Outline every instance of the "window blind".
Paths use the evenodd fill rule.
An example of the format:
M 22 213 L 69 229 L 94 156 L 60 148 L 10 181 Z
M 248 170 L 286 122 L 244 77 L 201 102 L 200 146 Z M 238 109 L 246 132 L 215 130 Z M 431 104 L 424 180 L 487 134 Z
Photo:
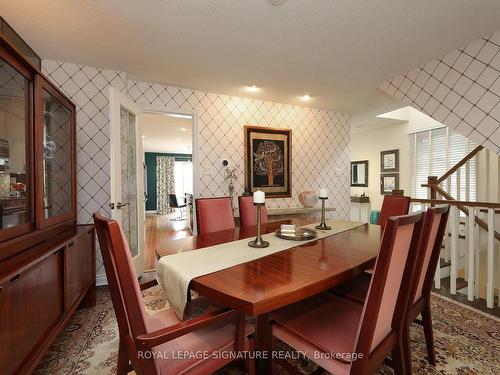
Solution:
M 435 176 L 440 177 L 472 151 L 477 145 L 461 134 L 453 131 L 446 127 L 410 134 L 410 162 L 411 184 L 411 196 L 417 198 L 428 198 L 428 189 L 420 185 L 427 183 L 428 176 Z M 476 201 L 476 184 L 477 162 L 475 157 L 469 161 L 468 166 L 464 165 L 448 179 L 442 183 L 442 188 L 445 190 L 454 198 L 458 200 L 463 200 Z

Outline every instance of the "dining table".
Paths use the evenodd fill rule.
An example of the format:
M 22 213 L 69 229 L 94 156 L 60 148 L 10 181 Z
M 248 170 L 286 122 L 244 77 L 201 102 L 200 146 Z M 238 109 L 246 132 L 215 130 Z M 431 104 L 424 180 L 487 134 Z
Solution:
M 268 317 L 270 312 L 325 291 L 351 279 L 374 266 L 380 242 L 381 230 L 379 225 L 364 224 L 354 228 L 306 243 L 296 242 L 293 247 L 270 255 L 191 279 L 190 290 L 207 297 L 214 302 L 234 309 L 256 318 L 256 349 L 262 353 L 269 353 L 272 334 Z M 174 254 L 191 251 L 256 236 L 257 226 L 247 226 L 172 240 L 162 239 L 156 243 L 157 258 Z M 310 224 L 301 219 L 264 223 L 261 227 L 261 233 L 273 233 L 284 224 L 294 224 L 298 225 Z M 267 372 L 267 364 L 259 373 Z M 247 251 L 253 251 L 250 246 Z

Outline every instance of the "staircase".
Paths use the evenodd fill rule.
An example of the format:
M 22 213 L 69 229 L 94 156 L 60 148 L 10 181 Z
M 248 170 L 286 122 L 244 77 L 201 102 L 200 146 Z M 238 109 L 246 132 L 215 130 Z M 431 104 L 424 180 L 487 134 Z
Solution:
M 450 204 L 450 214 L 446 234 L 443 242 L 440 267 L 436 270 L 435 283 L 435 291 L 455 299 L 468 301 L 472 306 L 484 303 L 487 309 L 495 309 L 498 313 L 500 304 L 500 233 L 495 228 L 495 221 L 498 225 L 500 218 L 500 204 L 498 199 L 493 202 L 477 202 L 469 200 L 468 192 L 465 200 L 458 200 L 453 197 L 453 193 L 446 190 L 443 186 L 452 186 L 449 182 L 452 175 L 456 174 L 457 196 L 459 197 L 461 179 L 465 184 L 470 183 L 467 175 L 468 164 L 484 147 L 478 146 L 442 176 L 429 176 L 426 184 L 421 185 L 428 188 L 428 199 L 411 198 L 411 211 L 417 211 L 429 206 L 444 204 Z M 467 184 L 464 189 L 469 190 Z M 401 191 L 394 192 L 401 195 Z

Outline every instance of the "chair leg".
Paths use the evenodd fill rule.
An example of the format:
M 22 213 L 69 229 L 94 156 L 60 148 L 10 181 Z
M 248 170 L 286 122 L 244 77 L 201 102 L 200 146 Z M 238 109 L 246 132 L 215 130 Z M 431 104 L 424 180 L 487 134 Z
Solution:
M 403 328 L 402 327 L 401 344 L 401 348 L 403 353 L 403 357 L 406 373 L 407 375 L 411 375 L 412 373 L 412 367 L 411 348 L 411 344 L 409 332 L 410 328 L 410 324 L 405 324 Z
M 429 302 L 427 302 L 424 307 L 421 314 L 422 316 L 422 321 L 424 332 L 427 350 L 429 363 L 434 366 L 436 364 L 434 346 L 431 311 Z
M 127 351 L 125 343 L 120 339 L 118 357 L 116 373 L 118 375 L 124 375 L 128 374 L 129 370 L 129 360 Z
M 401 343 L 401 340 L 391 352 L 392 356 L 392 362 L 394 367 L 394 371 L 395 375 L 405 375 L 406 373 L 405 368 L 404 355 Z

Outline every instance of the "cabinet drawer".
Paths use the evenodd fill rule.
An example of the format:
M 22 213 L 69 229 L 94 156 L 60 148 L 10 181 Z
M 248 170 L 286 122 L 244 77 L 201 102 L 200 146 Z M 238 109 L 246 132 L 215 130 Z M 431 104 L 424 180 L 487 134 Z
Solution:
M 62 251 L 57 251 L 21 274 L 14 277 L 8 282 L 3 285 L 0 291 L 0 349 L 0 366 L 2 374 L 11 374 L 16 373 L 19 366 L 23 364 L 33 350 L 38 350 L 43 342 L 62 318 L 64 312 L 63 301 L 64 290 L 62 277 L 63 257 Z
M 68 243 L 65 252 L 65 265 L 66 307 L 66 311 L 72 308 L 76 301 L 84 292 L 94 278 L 95 274 L 94 267 L 95 256 L 94 253 L 92 232 L 90 231 L 74 238 L 74 240 Z

